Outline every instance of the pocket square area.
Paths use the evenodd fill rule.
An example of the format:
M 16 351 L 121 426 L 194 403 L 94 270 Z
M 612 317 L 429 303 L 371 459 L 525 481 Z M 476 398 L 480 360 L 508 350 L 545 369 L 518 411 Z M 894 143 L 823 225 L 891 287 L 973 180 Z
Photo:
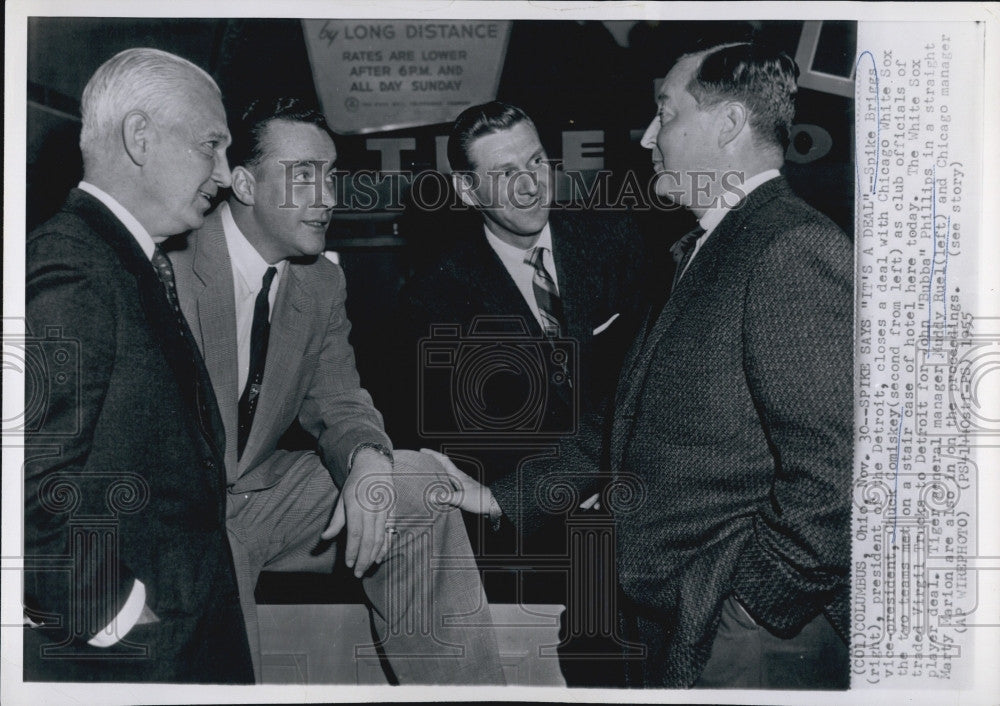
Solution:
M 598 335 L 607 329 L 620 315 L 620 313 L 614 313 L 607 321 L 593 329 L 593 335 Z

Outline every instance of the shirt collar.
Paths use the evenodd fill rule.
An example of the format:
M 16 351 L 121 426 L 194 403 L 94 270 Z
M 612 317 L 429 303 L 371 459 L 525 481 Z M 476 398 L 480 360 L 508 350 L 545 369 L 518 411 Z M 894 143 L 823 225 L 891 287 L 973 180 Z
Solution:
M 732 209 L 732 207 L 722 205 L 709 209 L 699 221 L 699 225 L 706 231 L 706 235 L 714 230 L 723 219 Z M 745 180 L 741 186 L 741 190 L 743 194 L 743 200 L 755 189 L 764 183 L 781 175 L 778 169 L 770 169 L 757 174 Z
M 224 202 L 219 206 L 221 220 L 229 254 L 235 272 L 243 279 L 243 283 L 249 291 L 255 292 L 260 290 L 263 278 L 268 268 L 272 266 L 264 259 L 247 239 L 235 222 L 228 203 Z M 285 259 L 273 265 L 277 270 L 277 277 L 280 278 L 287 263 Z
M 148 259 L 152 260 L 156 244 L 148 232 L 134 216 L 112 196 L 89 182 L 81 181 L 76 187 L 97 199 L 111 211 L 132 235 Z
M 547 248 L 552 254 L 552 238 L 548 221 L 540 233 L 535 245 L 528 249 L 519 248 L 500 239 L 484 223 L 484 230 L 487 240 L 502 261 L 519 264 L 523 264 L 527 252 L 531 249 L 539 247 Z

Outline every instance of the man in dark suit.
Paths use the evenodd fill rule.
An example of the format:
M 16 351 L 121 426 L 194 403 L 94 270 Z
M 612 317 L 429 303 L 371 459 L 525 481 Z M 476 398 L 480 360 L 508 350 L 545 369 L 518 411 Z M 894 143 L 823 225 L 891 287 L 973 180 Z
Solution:
M 497 644 L 460 512 L 433 502 L 434 486 L 448 483 L 439 464 L 415 451 L 394 451 L 369 394 L 359 384 L 345 310 L 346 286 L 343 270 L 321 255 L 334 204 L 336 147 L 322 113 L 297 98 L 255 102 L 233 126 L 231 196 L 171 254 L 182 308 L 205 359 L 226 430 L 227 522 L 250 644 L 259 675 L 260 643 L 254 591 L 260 571 L 332 572 L 338 546 L 332 540 L 346 523 L 344 558 L 364 584 L 381 647 L 399 683 L 503 683 Z M 278 448 L 283 436 L 297 422 L 312 438 L 308 450 Z
M 405 374 L 405 387 L 393 390 L 397 410 L 391 430 L 402 438 L 431 445 L 446 437 L 468 440 L 478 437 L 554 439 L 574 433 L 582 410 L 601 408 L 614 388 L 618 368 L 640 320 L 645 296 L 643 247 L 628 218 L 619 213 L 595 213 L 551 209 L 554 189 L 552 171 L 532 120 L 517 107 L 497 101 L 466 109 L 455 121 L 447 147 L 456 194 L 480 216 L 463 224 L 465 232 L 448 234 L 454 245 L 408 280 L 399 293 L 396 319 L 398 371 Z M 419 343 L 437 328 L 447 346 L 454 326 L 459 340 L 476 343 L 480 336 L 546 344 L 546 354 L 552 342 L 569 341 L 567 362 L 560 355 L 544 355 L 546 368 L 538 391 L 533 370 L 516 365 L 483 368 L 481 396 L 452 390 L 464 371 L 429 371 Z M 485 459 L 484 478 L 487 483 L 513 470 L 505 457 L 501 463 Z
M 626 599 L 622 617 L 629 637 L 642 641 L 648 651 L 641 669 L 629 672 L 631 685 L 670 687 L 846 688 L 850 549 L 850 492 L 852 461 L 852 256 L 850 240 L 833 223 L 797 198 L 779 173 L 794 112 L 797 68 L 788 56 L 748 44 L 734 44 L 682 57 L 667 75 L 658 97 L 659 110 L 641 143 L 653 151 L 657 191 L 692 210 L 700 227 L 679 241 L 673 289 L 663 309 L 653 313 L 624 363 L 617 390 L 609 445 L 611 470 L 632 495 L 616 506 L 618 580 Z M 545 488 L 586 465 L 586 451 L 566 446 L 556 468 L 526 463 L 527 489 L 491 488 L 495 500 L 526 532 L 543 521 Z M 450 469 L 466 491 L 462 506 L 479 512 L 491 497 Z
M 549 455 L 559 439 L 577 435 L 582 414 L 602 415 L 641 317 L 646 256 L 630 220 L 622 214 L 552 210 L 554 183 L 551 168 L 532 119 L 515 106 L 496 101 L 467 109 L 457 118 L 449 137 L 448 152 L 455 192 L 480 216 L 451 238 L 456 244 L 406 283 L 400 293 L 394 336 L 398 346 L 391 370 L 398 376 L 392 391 L 395 404 L 390 433 L 472 463 L 472 473 L 484 484 L 504 481 L 517 485 L 519 463 L 530 456 Z M 567 603 L 570 584 L 567 528 L 556 516 L 548 532 L 523 542 L 506 522 L 495 530 L 474 517 L 469 527 L 492 600 Z M 593 661 L 579 661 L 580 675 L 571 676 L 564 658 L 564 673 L 574 685 L 594 677 Z M 580 514 L 580 501 L 590 506 L 586 496 L 565 510 Z M 588 497 L 600 489 L 599 479 L 594 478 Z M 601 672 L 594 683 L 608 683 L 607 672 Z
M 225 525 L 224 430 L 204 365 L 179 309 L 168 262 L 159 245 L 166 237 L 200 226 L 215 192 L 231 183 L 225 151 L 230 139 L 219 90 L 209 75 L 183 58 L 152 49 L 129 49 L 102 64 L 86 86 L 81 100 L 84 178 L 57 215 L 27 237 L 27 323 L 48 368 L 25 395 L 42 405 L 39 421 L 26 431 L 25 496 L 25 680 L 252 683 L 253 676 Z

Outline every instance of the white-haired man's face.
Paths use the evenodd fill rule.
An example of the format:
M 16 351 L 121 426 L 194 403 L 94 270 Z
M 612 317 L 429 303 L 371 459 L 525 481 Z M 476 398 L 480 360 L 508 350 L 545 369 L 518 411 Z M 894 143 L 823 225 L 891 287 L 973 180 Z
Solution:
M 153 238 L 165 237 L 200 227 L 218 189 L 231 186 L 231 175 L 225 152 L 230 140 L 224 109 L 218 93 L 204 81 L 193 78 L 182 94 L 166 98 L 172 102 L 170 109 L 151 119 L 153 124 L 150 133 L 151 144 L 148 158 L 140 172 L 144 190 L 151 202 L 153 218 L 150 234 Z

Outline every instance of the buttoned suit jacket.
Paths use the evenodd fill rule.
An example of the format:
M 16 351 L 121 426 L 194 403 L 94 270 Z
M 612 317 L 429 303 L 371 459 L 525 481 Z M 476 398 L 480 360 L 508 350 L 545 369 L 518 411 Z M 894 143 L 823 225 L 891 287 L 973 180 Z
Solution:
M 782 176 L 763 184 L 727 215 L 706 240 L 650 329 L 641 331 L 622 368 L 614 405 L 609 462 L 619 487 L 615 507 L 619 584 L 644 625 L 650 651 L 640 685 L 681 687 L 693 685 L 709 656 L 724 599 L 733 594 L 760 624 L 778 636 L 790 637 L 822 611 L 845 641 L 849 633 L 850 489 L 852 474 L 852 253 L 850 239 L 834 224 L 795 196 Z M 587 450 L 566 447 L 560 469 L 526 465 L 531 488 L 517 518 L 526 529 L 538 526 L 545 510 L 532 502 L 540 485 L 581 466 Z
M 46 367 L 37 387 L 26 389 L 26 398 L 39 397 L 45 420 L 26 434 L 25 495 L 26 606 L 33 620 L 61 647 L 40 652 L 25 635 L 26 677 L 45 679 L 252 682 L 249 652 L 243 633 L 233 563 L 225 533 L 224 431 L 204 366 L 188 334 L 181 329 L 154 268 L 129 231 L 99 200 L 74 188 L 60 212 L 27 237 L 27 322 Z M 95 648 L 84 644 L 118 614 L 129 595 L 135 578 L 146 586 L 146 603 L 160 619 L 158 623 L 139 625 L 112 649 Z M 103 542 L 104 549 L 87 548 L 90 541 Z
M 237 458 L 238 386 L 235 298 L 231 263 L 219 210 L 207 216 L 204 226 L 184 239 L 184 246 L 171 252 L 181 307 L 205 359 L 226 431 L 225 465 L 231 494 L 273 487 L 302 454 L 277 448 L 279 441 L 296 419 L 317 441 L 317 451 L 338 487 L 342 487 L 347 475 L 350 452 L 361 442 L 374 442 L 392 448 L 369 394 L 360 385 L 353 350 L 348 341 L 350 323 L 345 312 L 346 284 L 342 269 L 322 256 L 289 262 L 279 282 L 273 306 L 264 377 L 253 422 L 242 457 Z

